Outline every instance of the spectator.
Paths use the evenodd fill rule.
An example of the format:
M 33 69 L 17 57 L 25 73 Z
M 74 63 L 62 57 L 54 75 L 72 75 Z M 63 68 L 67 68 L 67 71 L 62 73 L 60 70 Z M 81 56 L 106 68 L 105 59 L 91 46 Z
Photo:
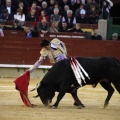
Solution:
M 31 10 L 35 10 L 36 11 L 36 15 L 38 15 L 39 17 L 40 13 L 40 8 L 38 7 L 36 2 L 33 2 L 31 6 L 29 8 L 28 6 L 27 13 L 28 15 Z
M 59 10 L 59 15 L 62 15 L 62 10 L 60 5 L 56 2 L 54 5 L 54 8 L 58 8 Z
M 22 10 L 19 8 L 18 7 L 16 14 L 14 14 L 14 20 L 18 20 L 21 25 L 24 25 L 25 19 L 25 14 L 23 14 Z
M 29 7 L 28 0 L 11 0 L 12 4 L 11 2 L 12 5 L 17 7 L 17 6 L 19 3 L 19 1 L 22 1 L 26 7 L 27 9 L 28 5 Z M 1 0 L 1 3 L 4 7 L 6 4 L 6 0 Z
M 84 5 L 82 3 L 77 10 L 76 8 L 75 15 L 76 19 L 79 19 L 81 15 L 80 14 L 82 9 L 84 9 Z
M 50 0 L 49 5 L 50 11 L 51 9 L 51 14 L 53 14 L 54 6 L 56 2 L 56 0 Z
M 24 29 L 26 33 L 25 36 L 27 38 L 38 37 L 37 33 L 35 32 L 37 31 L 32 30 L 34 29 L 29 26 L 26 26 Z
M 81 26 L 78 22 L 77 24 L 76 22 L 75 27 L 71 32 L 78 33 L 83 33 L 82 29 L 81 31 Z
M 119 40 L 119 38 L 118 33 L 113 33 L 112 36 L 112 40 L 114 41 Z
M 19 1 L 17 10 L 19 8 L 20 8 L 22 12 L 22 13 L 26 15 L 27 13 L 27 6 L 26 8 L 23 1 Z
M 67 22 L 63 21 L 60 25 L 58 31 L 59 32 L 69 32 L 68 25 L 67 27 Z
M 88 24 L 88 19 L 86 15 L 86 12 L 83 8 L 80 12 L 80 17 L 77 17 L 77 21 L 76 19 L 77 23 L 84 24 Z
M 92 40 L 102 40 L 102 36 L 98 34 L 98 30 L 97 29 L 93 29 L 93 35 L 91 37 Z
M 19 21 L 18 20 L 14 20 L 13 22 L 13 26 L 9 28 L 11 29 L 9 30 L 24 30 L 20 24 L 19 26 Z
M 61 16 L 59 14 L 59 9 L 58 8 L 54 8 L 54 12 L 50 17 L 50 22 L 51 22 L 55 21 L 60 22 L 61 18 Z
M 108 19 L 108 18 L 110 15 L 110 9 L 113 5 L 113 3 L 109 0 L 103 0 L 105 1 L 102 0 L 102 6 L 101 4 L 102 9 L 101 7 L 102 11 L 100 17 L 100 18 L 104 19 Z
M 28 14 L 27 14 L 25 22 L 26 21 L 38 21 L 38 16 L 36 15 L 36 11 L 37 10 L 33 9 L 29 11 L 31 12 Z
M 49 16 L 46 15 L 46 11 L 44 10 L 42 10 L 39 17 L 39 21 L 40 23 L 42 19 L 46 19 L 47 22 L 49 22 Z
M 46 16 L 50 16 L 52 13 L 50 9 L 49 10 L 48 5 L 46 1 L 43 1 L 42 4 L 41 11 L 45 10 L 46 12 Z
M 67 12 L 67 16 L 64 17 L 63 16 L 62 21 L 66 21 L 67 23 L 67 25 L 69 29 L 73 29 L 75 24 L 76 24 L 76 19 L 74 15 L 73 16 L 73 11 L 72 10 L 68 10 Z
M 92 5 L 91 8 L 92 9 L 88 12 L 89 24 L 97 24 L 98 23 L 99 15 L 99 11 L 96 10 L 96 6 L 94 5 Z
M 81 0 L 75 0 L 77 1 L 73 4 L 75 5 L 72 5 L 72 10 L 75 11 L 78 9 L 79 9 L 80 5 L 82 4 Z
M 85 5 L 86 15 L 88 16 L 90 9 L 91 11 L 91 6 L 94 5 L 95 5 L 96 9 L 96 10 L 100 12 L 100 9 L 97 3 L 92 1 L 93 0 L 87 0 L 87 3 Z
M 63 10 L 64 10 L 64 6 L 67 5 L 68 5 L 71 10 L 72 8 L 70 0 L 61 0 L 61 4 L 60 5 L 62 9 Z
M 37 29 L 39 30 L 37 31 L 41 31 L 44 35 L 45 34 L 49 32 L 49 25 L 46 20 L 47 19 L 42 19 L 42 20 L 38 25 Z
M 27 9 L 29 6 L 28 0 L 22 0 L 23 3 L 25 8 Z M 27 11 L 26 10 L 26 12 L 27 12 Z M 24 12 L 24 14 L 25 14 L 25 13 Z
M 10 14 L 9 14 L 7 9 L 4 9 L 3 14 L 0 14 L 0 19 L 2 19 L 4 21 L 9 21 L 13 20 L 13 16 Z
M 106 2 L 106 4 L 107 4 L 109 9 L 113 6 L 113 2 L 110 0 L 99 0 L 100 8 L 102 9 L 104 5 L 104 2 Z
M 50 1 L 48 0 L 35 0 L 39 8 L 42 8 L 42 2 L 44 2 L 44 1 L 48 3 L 48 5 Z
M 12 1 L 10 0 L 6 0 L 5 10 L 6 9 L 7 9 L 9 14 L 13 15 L 14 13 L 15 15 L 16 9 L 16 8 L 13 4 L 12 6 Z
M 51 24 L 49 32 L 58 32 L 58 27 L 59 23 L 57 21 L 53 21 Z
M 65 16 L 63 17 L 67 16 L 67 11 L 71 9 L 68 7 L 70 6 L 66 5 L 65 4 L 64 9 L 62 12 L 62 16 Z

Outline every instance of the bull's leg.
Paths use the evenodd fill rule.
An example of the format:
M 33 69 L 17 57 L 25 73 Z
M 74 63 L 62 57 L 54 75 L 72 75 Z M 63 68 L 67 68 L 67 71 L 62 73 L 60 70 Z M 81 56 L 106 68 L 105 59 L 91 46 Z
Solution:
M 75 102 L 74 103 L 75 106 L 79 106 L 77 107 L 81 109 L 83 107 L 85 107 L 83 103 L 82 105 L 82 103 L 79 99 L 77 95 L 77 88 L 74 88 L 71 93 L 72 96 Z
M 57 97 L 57 100 L 56 101 L 52 108 L 54 109 L 57 108 L 60 101 L 62 99 L 66 92 L 62 91 L 61 93 L 60 91 Z
M 114 90 L 112 86 L 111 87 L 111 83 L 105 82 L 100 82 L 101 86 L 106 90 L 108 91 L 108 94 L 104 104 L 104 108 L 106 108 L 108 106 L 110 98 L 111 98 L 114 92 Z

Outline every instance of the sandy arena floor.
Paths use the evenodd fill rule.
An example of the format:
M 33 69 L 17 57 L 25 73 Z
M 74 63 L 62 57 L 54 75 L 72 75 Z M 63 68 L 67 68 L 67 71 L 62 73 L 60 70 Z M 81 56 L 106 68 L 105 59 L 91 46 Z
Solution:
M 120 96 L 116 90 L 110 101 L 109 106 L 105 109 L 103 109 L 104 100 L 105 100 L 107 93 L 99 84 L 96 88 L 92 88 L 91 86 L 86 86 L 82 88 L 79 89 L 78 94 L 79 97 L 86 107 L 82 109 L 78 109 L 74 106 L 73 105 L 73 99 L 70 94 L 66 94 L 65 96 L 60 103 L 58 107 L 58 109 L 51 109 L 47 107 L 44 106 L 41 102 L 39 98 L 33 98 L 33 96 L 37 94 L 36 91 L 32 92 L 29 92 L 29 98 L 31 102 L 32 103 L 38 106 L 31 108 L 24 106 L 19 95 L 19 92 L 15 90 L 15 87 L 13 82 L 14 80 L 14 78 L 0 78 L 0 120 L 68 120 L 66 119 L 73 120 L 120 120 Z M 39 81 L 40 80 L 35 80 L 33 79 L 30 81 L 29 90 L 33 88 Z M 54 103 L 56 99 L 56 95 L 54 99 L 53 98 L 53 103 Z

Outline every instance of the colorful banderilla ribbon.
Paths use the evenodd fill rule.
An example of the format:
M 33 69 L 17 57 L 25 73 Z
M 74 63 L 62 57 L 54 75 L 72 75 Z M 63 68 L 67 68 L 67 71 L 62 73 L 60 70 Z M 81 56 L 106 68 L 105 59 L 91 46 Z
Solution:
M 82 80 L 85 84 L 86 83 L 84 75 L 85 76 L 89 79 L 90 79 L 90 78 L 88 74 L 80 64 L 77 60 L 78 59 L 76 59 L 73 57 L 71 57 L 70 60 L 70 64 L 74 74 L 76 78 L 79 85 L 82 86 Z

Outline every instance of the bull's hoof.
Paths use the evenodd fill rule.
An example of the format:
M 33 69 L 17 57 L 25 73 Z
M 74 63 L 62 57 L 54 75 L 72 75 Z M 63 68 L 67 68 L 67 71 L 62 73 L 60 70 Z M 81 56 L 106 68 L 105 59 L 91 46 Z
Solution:
M 79 106 L 79 104 L 78 103 L 74 103 L 74 106 Z
M 84 103 L 83 105 L 82 103 L 82 107 L 85 107 Z
M 85 105 L 83 104 L 74 103 L 74 106 L 80 106 L 85 107 Z
M 108 105 L 110 103 L 106 102 L 105 103 L 103 108 L 105 109 Z
M 108 106 L 108 104 L 104 104 L 103 110 L 104 109 Z
M 82 107 L 84 106 L 81 105 L 77 106 L 77 109 L 82 109 Z
M 52 106 L 52 109 L 57 109 L 57 107 L 56 106 Z

